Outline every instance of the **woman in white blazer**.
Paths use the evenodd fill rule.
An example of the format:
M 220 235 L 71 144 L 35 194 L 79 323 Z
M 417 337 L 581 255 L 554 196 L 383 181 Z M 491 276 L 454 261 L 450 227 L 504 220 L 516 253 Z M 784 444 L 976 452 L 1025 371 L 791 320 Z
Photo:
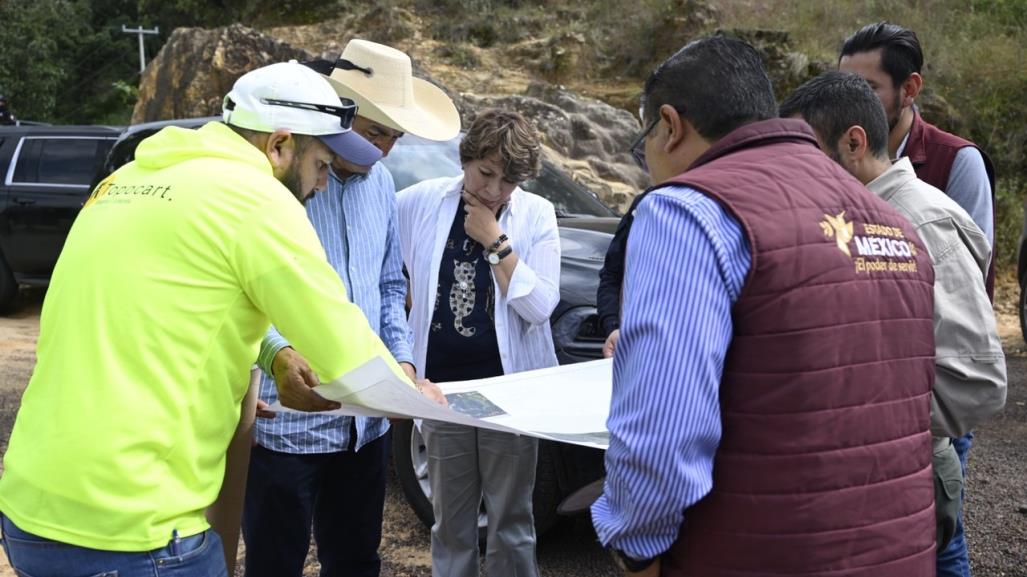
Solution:
M 560 245 L 554 208 L 549 201 L 519 188 L 518 183 L 538 175 L 541 152 L 537 131 L 516 112 L 490 110 L 480 113 L 459 146 L 463 176 L 424 181 L 398 193 L 398 219 L 403 258 L 409 273 L 412 304 L 408 320 L 414 332 L 414 357 L 419 376 L 439 382 L 482 378 L 557 365 L 548 319 L 559 301 Z M 538 441 L 532 438 L 450 424 L 425 422 L 422 428 L 428 452 L 428 466 L 436 522 L 432 529 L 433 577 L 472 577 L 478 574 L 478 513 L 480 500 L 484 498 L 489 519 L 486 571 L 493 576 L 538 577 L 531 500 L 535 474 Z

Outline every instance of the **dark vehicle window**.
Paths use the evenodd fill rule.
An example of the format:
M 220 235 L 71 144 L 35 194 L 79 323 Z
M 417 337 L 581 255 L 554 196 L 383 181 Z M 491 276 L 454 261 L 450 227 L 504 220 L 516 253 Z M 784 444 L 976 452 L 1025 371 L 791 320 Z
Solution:
M 89 186 L 95 173 L 98 158 L 103 158 L 111 145 L 111 140 L 77 138 L 26 138 L 23 142 L 12 179 L 13 183 L 39 183 Z
M 118 144 L 111 153 L 108 158 L 105 165 L 105 176 L 120 167 L 134 160 L 134 154 L 136 149 L 141 141 L 156 133 L 156 129 L 152 130 L 141 130 L 132 134 L 129 138 L 123 140 L 119 140 Z
M 460 137 L 444 142 L 433 142 L 408 134 L 402 138 L 383 161 L 393 177 L 398 191 L 421 181 L 444 176 L 456 176 L 461 174 L 459 151 Z M 589 216 L 606 217 L 613 216 L 612 211 L 588 191 L 544 162 L 540 177 L 522 183 L 523 188 L 545 198 L 553 203 L 557 216 Z
M 557 216 L 585 216 L 608 217 L 612 215 L 609 209 L 600 201 L 564 175 L 544 165 L 542 170 L 537 178 L 524 182 L 522 188 L 545 198 L 553 203 Z

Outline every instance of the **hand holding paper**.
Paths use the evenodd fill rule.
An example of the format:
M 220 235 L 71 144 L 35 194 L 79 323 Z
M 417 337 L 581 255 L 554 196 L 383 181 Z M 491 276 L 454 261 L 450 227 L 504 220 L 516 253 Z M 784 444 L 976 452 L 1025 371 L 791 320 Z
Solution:
M 285 347 L 277 353 L 272 363 L 272 370 L 278 391 L 279 402 L 286 407 L 297 410 L 306 411 L 323 411 L 334 410 L 340 407 L 339 403 L 329 400 L 314 392 L 313 388 L 319 386 L 319 380 L 316 374 L 303 357 L 291 347 Z

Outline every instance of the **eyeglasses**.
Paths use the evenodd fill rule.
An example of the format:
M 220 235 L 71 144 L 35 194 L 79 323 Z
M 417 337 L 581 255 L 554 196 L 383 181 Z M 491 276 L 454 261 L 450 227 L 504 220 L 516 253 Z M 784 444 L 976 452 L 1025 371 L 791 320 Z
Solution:
M 648 168 L 645 154 L 644 143 L 645 139 L 658 123 L 660 119 L 659 116 L 649 123 L 647 127 L 636 139 L 632 144 L 630 149 L 630 153 L 633 159 L 640 168 L 648 173 Z M 684 108 L 674 108 L 680 114 L 684 114 Z M 642 107 L 639 111 L 639 118 L 643 118 L 644 116 Z
M 648 173 L 648 168 L 645 155 L 644 142 L 646 137 L 653 129 L 659 121 L 659 116 L 648 125 L 648 126 L 636 139 L 631 146 L 630 153 L 633 159 L 640 168 Z
M 345 130 L 350 130 L 357 111 L 357 106 L 353 100 L 340 97 L 341 106 L 281 100 L 266 98 L 261 98 L 261 102 L 265 104 L 289 107 L 315 111 L 339 117 L 341 126 Z

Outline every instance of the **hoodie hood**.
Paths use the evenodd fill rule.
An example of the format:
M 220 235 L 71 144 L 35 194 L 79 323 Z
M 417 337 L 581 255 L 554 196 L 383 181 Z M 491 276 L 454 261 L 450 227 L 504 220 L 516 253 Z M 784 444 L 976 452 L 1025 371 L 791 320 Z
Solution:
M 140 143 L 135 154 L 135 161 L 139 167 L 149 170 L 157 170 L 177 165 L 196 158 L 221 159 L 242 162 L 272 174 L 271 164 L 262 152 L 221 122 L 213 121 L 196 130 L 172 126 L 166 127 Z

